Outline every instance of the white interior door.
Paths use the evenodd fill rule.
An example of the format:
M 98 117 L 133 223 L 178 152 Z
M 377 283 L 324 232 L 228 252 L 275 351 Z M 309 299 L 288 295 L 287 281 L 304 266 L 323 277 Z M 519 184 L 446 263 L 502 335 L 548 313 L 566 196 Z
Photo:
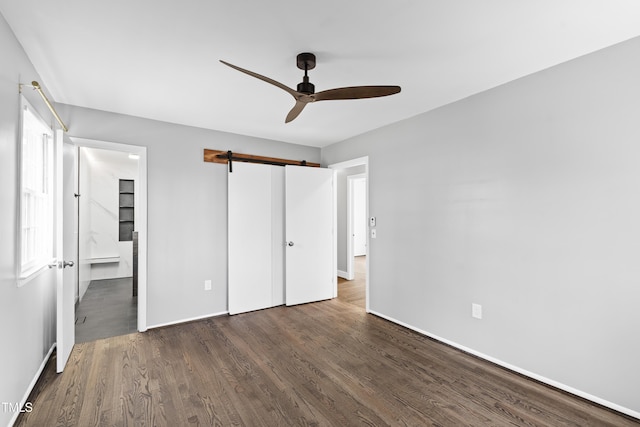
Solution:
M 62 131 L 56 131 L 56 138 L 56 189 L 56 237 L 57 279 L 57 316 L 56 335 L 57 357 L 57 373 L 62 372 L 75 343 L 75 313 L 76 283 L 77 278 L 75 265 L 77 261 L 76 228 L 75 220 L 77 211 L 75 194 L 76 176 L 76 148 L 71 144 L 63 143 L 63 136 Z
M 353 256 L 361 256 L 366 255 L 367 226 L 366 219 L 366 179 L 355 179 L 353 182 L 353 234 Z
M 233 164 L 233 172 L 228 173 L 228 289 L 229 293 L 228 300 L 229 314 L 236 314 L 280 305 L 284 303 L 283 253 L 284 239 L 283 221 L 284 191 L 284 172 L 281 167 L 238 162 Z
M 328 299 L 336 297 L 335 238 L 335 217 L 334 170 L 327 169 L 286 165 L 285 170 L 285 222 L 287 244 L 286 251 L 286 276 L 285 280 L 286 306 Z

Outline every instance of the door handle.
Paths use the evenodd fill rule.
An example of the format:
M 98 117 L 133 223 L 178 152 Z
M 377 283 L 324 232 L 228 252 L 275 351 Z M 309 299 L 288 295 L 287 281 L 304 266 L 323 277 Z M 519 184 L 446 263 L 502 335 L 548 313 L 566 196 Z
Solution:
M 75 265 L 73 261 L 58 261 L 48 264 L 48 268 L 61 268 L 72 267 Z
M 294 242 L 292 241 L 290 241 L 286 244 L 291 247 L 294 246 Z

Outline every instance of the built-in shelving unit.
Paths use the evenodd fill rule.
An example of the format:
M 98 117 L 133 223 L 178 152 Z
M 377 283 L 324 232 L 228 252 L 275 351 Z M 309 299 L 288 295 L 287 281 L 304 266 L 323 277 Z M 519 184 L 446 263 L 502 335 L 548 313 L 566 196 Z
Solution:
M 134 180 L 129 180 L 119 179 L 119 241 L 133 241 L 134 219 Z

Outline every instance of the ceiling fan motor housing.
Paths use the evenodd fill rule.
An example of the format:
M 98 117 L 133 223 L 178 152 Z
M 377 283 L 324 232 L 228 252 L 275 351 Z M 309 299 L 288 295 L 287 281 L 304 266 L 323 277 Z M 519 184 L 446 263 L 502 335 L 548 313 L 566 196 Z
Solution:
M 299 83 L 297 86 L 297 91 L 301 93 L 304 93 L 309 95 L 315 93 L 315 86 L 311 83 L 309 81 L 308 75 L 303 77 L 303 82 Z

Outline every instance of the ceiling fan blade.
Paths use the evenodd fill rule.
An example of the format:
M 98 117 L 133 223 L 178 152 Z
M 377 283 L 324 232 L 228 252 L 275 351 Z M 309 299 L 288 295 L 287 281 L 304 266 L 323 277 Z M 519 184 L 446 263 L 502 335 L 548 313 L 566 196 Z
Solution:
M 294 120 L 302 111 L 307 104 L 307 102 L 303 102 L 297 100 L 295 105 L 294 106 L 290 111 L 287 116 L 284 123 L 288 123 Z
M 299 95 L 299 93 L 283 84 L 267 77 L 251 71 L 242 68 L 226 62 L 220 59 L 220 62 L 232 68 L 249 75 L 271 84 L 284 90 L 290 94 L 297 99 Z
M 367 98 L 381 97 L 395 94 L 400 92 L 401 88 L 398 86 L 358 86 L 354 87 L 346 87 L 327 90 L 316 93 L 311 96 L 314 101 L 331 100 L 360 99 Z

